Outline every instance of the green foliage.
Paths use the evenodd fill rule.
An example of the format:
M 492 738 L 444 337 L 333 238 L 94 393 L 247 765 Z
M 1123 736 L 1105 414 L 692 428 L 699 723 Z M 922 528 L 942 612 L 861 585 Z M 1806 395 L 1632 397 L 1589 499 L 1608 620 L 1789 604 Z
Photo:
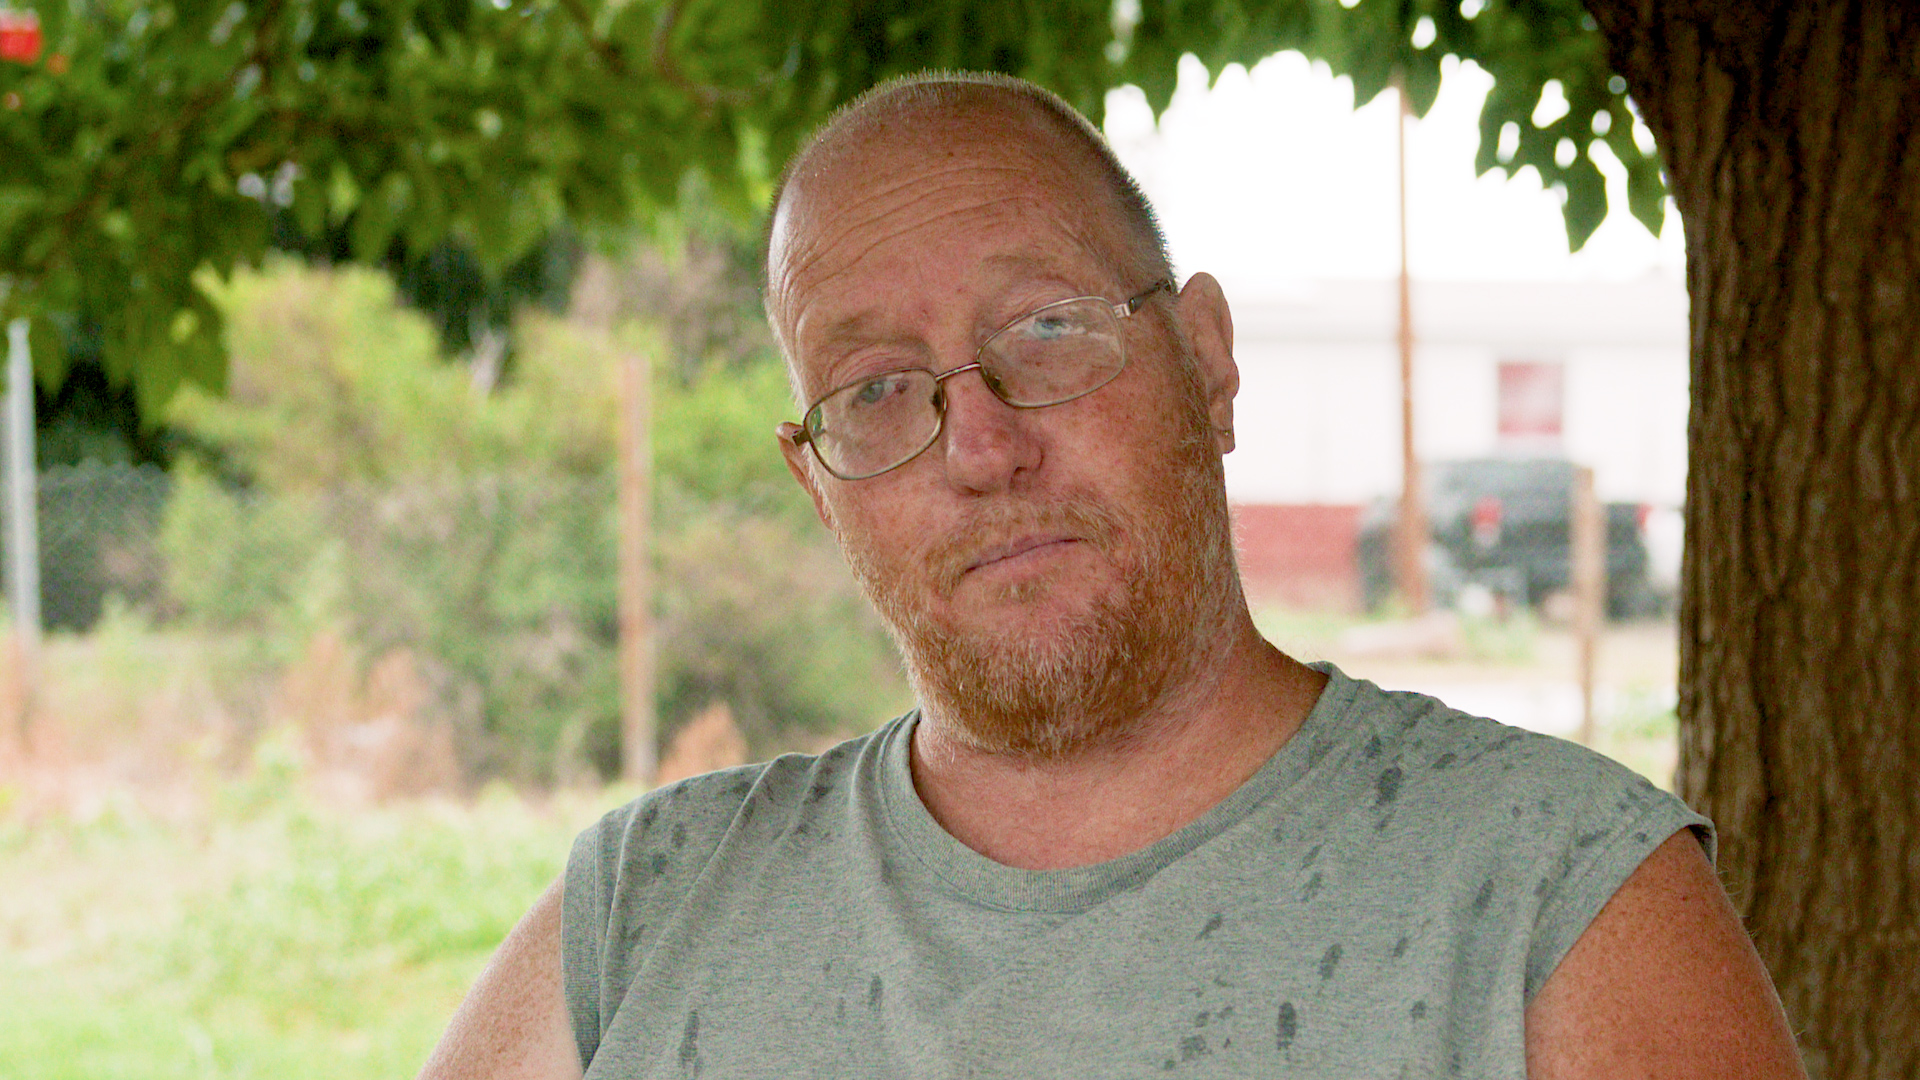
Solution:
M 325 570 L 338 560 L 318 557 L 328 544 L 312 499 L 291 498 L 271 500 L 249 497 L 221 486 L 190 461 L 177 470 L 161 528 L 160 547 L 166 555 L 166 587 L 171 599 L 199 619 L 214 625 L 252 631 L 254 642 L 265 643 L 300 642 L 312 628 L 313 593 L 326 588 Z
M 370 271 L 320 272 L 282 263 L 265 275 L 240 275 L 220 293 L 234 341 L 234 380 L 224 399 L 191 389 L 178 398 L 171 416 L 227 476 L 184 465 L 161 533 L 172 600 L 192 624 L 247 636 L 263 664 L 292 662 L 319 631 L 338 632 L 367 659 L 407 648 L 424 665 L 471 774 L 546 783 L 588 764 L 609 770 L 617 759 L 615 447 L 616 350 L 660 352 L 656 336 L 631 327 L 613 341 L 552 318 L 529 315 L 513 379 L 482 396 L 462 368 L 441 362 L 425 321 L 395 307 L 390 283 Z M 665 736 L 715 698 L 728 701 L 759 755 L 872 725 L 906 703 L 890 651 L 777 451 L 772 427 L 791 408 L 780 364 L 764 353 L 753 363 L 716 365 L 688 380 L 663 366 L 652 386 L 659 698 Z
M 408 1076 L 418 1069 L 463 992 L 512 924 L 560 869 L 572 834 L 630 791 L 562 798 L 541 806 L 495 791 L 466 806 L 423 802 L 346 814 L 302 797 L 297 769 L 269 766 L 210 791 L 209 808 L 183 820 L 160 819 L 127 804 L 90 818 L 0 819 L 0 881 L 36 883 L 0 896 L 0 1015 L 0 1074 L 16 1080 L 140 1080 L 213 1076 L 346 1078 Z
M 1571 249 L 1579 249 L 1606 216 L 1605 179 L 1593 161 L 1594 145 L 1601 142 L 1628 170 L 1630 211 L 1656 235 L 1662 226 L 1665 186 L 1649 133 L 1637 125 L 1625 80 L 1613 74 L 1598 27 L 1579 0 L 1362 0 L 1350 4 L 1324 0 L 1141 0 L 1139 21 L 1131 27 L 1114 81 L 1140 85 L 1157 112 L 1171 101 L 1179 56 L 1191 52 L 1216 74 L 1230 62 L 1251 66 L 1276 51 L 1292 49 L 1328 63 L 1336 73 L 1352 77 L 1357 101 L 1366 102 L 1402 78 L 1414 113 L 1423 116 L 1438 95 L 1443 57 L 1471 60 L 1494 76 L 1495 85 L 1483 108 L 1477 170 L 1536 168 L 1547 187 L 1564 192 L 1563 210 Z M 1563 114 L 1536 125 L 1534 118 L 1550 82 L 1561 90 L 1569 107 Z M 1503 153 L 1503 131 L 1510 131 L 1511 153 Z
M 217 391 L 225 377 L 217 283 L 264 254 L 274 213 L 285 212 L 310 239 L 344 230 L 353 259 L 381 262 L 395 237 L 417 252 L 453 237 L 495 272 L 532 248 L 558 222 L 623 232 L 675 205 L 689 172 L 706 178 L 715 205 L 743 217 L 764 206 L 776 167 L 830 110 L 886 77 L 935 67 L 1001 70 L 1033 78 L 1097 117 L 1108 88 L 1137 83 L 1157 110 L 1169 103 L 1179 56 L 1192 52 L 1214 71 L 1292 48 L 1327 61 L 1368 100 L 1402 72 L 1416 112 L 1432 104 L 1444 55 L 1474 60 L 1497 79 L 1482 118 L 1481 169 L 1535 167 L 1549 186 L 1563 189 L 1570 243 L 1577 249 L 1605 215 L 1607 192 L 1590 155 L 1601 141 L 1628 167 L 1630 209 L 1657 231 L 1663 193 L 1659 164 L 1579 0 L 1202 0 L 1076 0 L 1055 4 L 802 0 L 298 0 L 232 5 L 135 0 L 74 4 L 40 2 L 49 51 L 34 65 L 0 63 L 0 280 L 12 280 L 0 314 L 79 314 L 100 324 L 103 366 L 117 386 L 131 382 L 150 418 L 184 381 Z M 36 364 L 50 386 L 64 375 L 47 318 L 36 318 Z M 1545 88 L 1557 79 L 1571 110 L 1541 126 L 1531 121 Z M 1519 134 L 1511 157 L 1497 153 L 1508 124 Z M 1432 41 L 1412 43 L 1423 22 L 1432 24 Z

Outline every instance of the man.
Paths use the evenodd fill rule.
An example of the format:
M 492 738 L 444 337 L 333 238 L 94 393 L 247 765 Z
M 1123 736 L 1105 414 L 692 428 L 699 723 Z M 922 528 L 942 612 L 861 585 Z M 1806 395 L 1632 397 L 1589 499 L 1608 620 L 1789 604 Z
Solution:
M 776 202 L 768 255 L 766 305 L 806 413 L 780 430 L 781 450 L 899 643 L 921 706 L 915 713 L 824 754 L 714 773 L 651 793 L 582 834 L 565 874 L 512 934 L 453 1022 L 430 1076 L 788 1076 L 1800 1076 L 1793 1042 L 1764 973 L 1709 865 L 1710 825 L 1676 801 L 1594 754 L 1293 661 L 1256 634 L 1234 568 L 1220 460 L 1233 444 L 1232 322 L 1217 283 L 1203 273 L 1176 287 L 1150 210 L 1091 126 L 1054 97 L 1013 79 L 950 75 L 881 86 L 836 117 L 790 166 Z

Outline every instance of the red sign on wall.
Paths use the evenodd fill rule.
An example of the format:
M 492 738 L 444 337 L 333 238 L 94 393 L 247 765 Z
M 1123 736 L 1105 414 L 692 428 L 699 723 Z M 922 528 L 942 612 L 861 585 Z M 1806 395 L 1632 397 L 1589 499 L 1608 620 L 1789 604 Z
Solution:
M 1539 440 L 1560 438 L 1563 430 L 1564 366 L 1558 362 L 1510 361 L 1500 363 L 1498 370 L 1498 435 L 1504 439 Z

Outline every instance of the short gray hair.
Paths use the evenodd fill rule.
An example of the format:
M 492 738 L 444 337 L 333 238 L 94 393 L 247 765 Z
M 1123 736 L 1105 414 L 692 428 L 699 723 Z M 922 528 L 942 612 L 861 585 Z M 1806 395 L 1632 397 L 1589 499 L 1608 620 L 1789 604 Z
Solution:
M 770 206 L 769 227 L 800 167 L 824 144 L 875 119 L 918 110 L 959 110 L 996 95 L 1007 97 L 1066 138 L 1094 164 L 1124 228 L 1128 250 L 1122 253 L 1137 262 L 1135 268 L 1153 280 L 1173 278 L 1165 237 L 1154 210 L 1136 180 L 1121 163 L 1102 134 L 1087 118 L 1056 94 L 1026 80 L 992 72 L 932 71 L 892 79 L 874 86 L 834 112 L 795 152 L 780 175 Z M 770 272 L 763 257 L 763 275 Z

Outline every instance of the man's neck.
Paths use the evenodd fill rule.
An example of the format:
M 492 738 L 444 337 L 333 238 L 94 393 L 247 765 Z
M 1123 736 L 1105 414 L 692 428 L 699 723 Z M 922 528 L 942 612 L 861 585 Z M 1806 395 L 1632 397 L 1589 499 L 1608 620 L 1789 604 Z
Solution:
M 1100 863 L 1139 850 L 1194 821 L 1251 778 L 1301 726 L 1327 679 L 1265 643 L 1244 614 L 1213 649 L 1214 661 L 1166 695 L 1148 714 L 1129 719 L 1118 737 L 1063 758 L 1041 761 L 983 752 L 956 738 L 951 724 L 929 715 L 914 731 L 911 758 L 914 786 L 936 820 L 962 843 L 997 862 L 1026 869 L 1051 869 Z

